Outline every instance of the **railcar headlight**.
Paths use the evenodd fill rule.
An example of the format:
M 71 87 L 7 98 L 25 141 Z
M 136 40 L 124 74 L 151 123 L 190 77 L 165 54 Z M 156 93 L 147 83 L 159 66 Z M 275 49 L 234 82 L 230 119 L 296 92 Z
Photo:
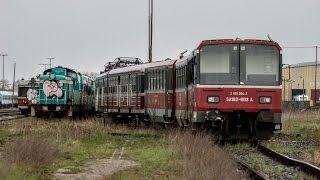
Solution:
M 220 97 L 218 96 L 208 96 L 207 98 L 207 102 L 210 103 L 219 103 L 220 101 Z
M 271 97 L 263 96 L 261 97 L 259 97 L 259 103 L 264 104 L 270 104 L 272 102 L 272 98 Z
M 37 104 L 37 101 L 38 100 L 34 99 L 30 102 L 33 104 Z

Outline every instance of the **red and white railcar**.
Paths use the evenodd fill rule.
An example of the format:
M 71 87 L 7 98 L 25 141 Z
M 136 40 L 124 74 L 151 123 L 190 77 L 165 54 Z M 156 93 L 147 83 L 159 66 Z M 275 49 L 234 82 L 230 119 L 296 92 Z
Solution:
M 202 41 L 198 47 L 187 57 L 180 59 L 176 64 L 176 80 L 177 84 L 176 93 L 176 116 L 179 124 L 183 126 L 192 125 L 194 129 L 203 126 L 210 127 L 222 131 L 225 136 L 231 137 L 235 135 L 238 137 L 247 136 L 260 139 L 268 139 L 279 124 L 281 129 L 281 67 L 282 61 L 281 56 L 281 49 L 277 42 L 261 40 L 221 39 L 223 40 L 212 40 Z
M 32 103 L 32 101 L 35 103 L 37 103 L 38 99 L 38 92 L 39 84 L 39 80 L 34 78 L 31 78 L 31 80 L 25 80 L 23 79 L 18 82 L 18 107 L 21 113 L 22 114 L 26 116 L 30 113 L 30 107 Z
M 104 73 L 98 76 L 96 80 L 97 82 L 96 110 L 107 113 L 114 117 L 121 116 L 121 117 L 134 116 L 139 116 L 139 119 L 144 113 L 144 74 L 145 68 L 149 64 L 140 64 L 138 65 L 132 66 L 114 69 Z
M 175 82 L 175 66 L 176 60 L 167 60 L 158 62 L 150 63 L 149 67 L 146 68 L 146 77 L 145 104 L 145 108 L 146 112 L 145 113 L 148 119 L 152 122 L 169 123 L 175 120 L 175 100 L 174 96 Z
M 210 40 L 202 41 L 199 46 L 188 55 L 178 60 L 168 60 L 113 69 L 102 74 L 97 79 L 97 94 L 96 109 L 110 114 L 115 118 L 135 117 L 138 119 L 164 123 L 176 121 L 182 127 L 189 126 L 196 128 L 204 127 L 214 129 L 225 137 L 267 139 L 271 137 L 274 131 L 281 128 L 281 70 L 282 60 L 281 49 L 277 42 L 261 40 L 221 39 L 223 40 Z
M 159 122 L 166 122 L 173 117 L 174 103 L 174 64 L 176 60 L 165 60 L 167 61 L 162 61 L 144 64 L 139 64 L 132 66 L 113 69 L 102 74 L 97 77 L 97 90 L 96 109 L 100 112 L 108 113 L 110 115 L 116 120 L 128 120 L 132 118 L 146 121 Z

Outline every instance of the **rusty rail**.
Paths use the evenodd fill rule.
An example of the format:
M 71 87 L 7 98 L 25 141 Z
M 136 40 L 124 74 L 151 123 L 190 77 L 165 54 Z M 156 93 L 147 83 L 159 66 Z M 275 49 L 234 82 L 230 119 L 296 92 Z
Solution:
M 316 177 L 320 179 L 320 168 L 314 165 L 298 160 L 291 158 L 280 153 L 274 151 L 262 145 L 258 144 L 257 147 L 258 151 L 259 151 L 265 155 L 282 163 L 289 166 L 293 166 L 300 167 L 302 171 L 308 174 Z

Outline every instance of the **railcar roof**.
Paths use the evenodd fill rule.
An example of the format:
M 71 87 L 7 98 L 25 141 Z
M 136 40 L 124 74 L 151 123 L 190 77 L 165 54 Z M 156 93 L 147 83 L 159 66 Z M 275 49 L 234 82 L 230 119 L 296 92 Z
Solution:
M 158 61 L 150 63 L 146 63 L 133 66 L 131 66 L 120 68 L 114 69 L 99 75 L 97 78 L 103 77 L 104 76 L 108 74 L 112 75 L 115 74 L 127 73 L 134 72 L 143 72 L 146 70 L 144 69 L 150 68 L 164 66 L 171 65 L 177 60 L 173 60 L 169 59 L 171 60 Z
M 238 38 L 236 39 L 225 39 L 207 40 L 203 40 L 197 48 L 197 49 L 201 49 L 204 46 L 208 45 L 225 44 L 234 44 L 232 43 L 241 44 L 250 44 L 265 45 L 276 46 L 279 50 L 283 50 L 282 49 L 278 43 L 273 41 L 266 40 L 250 39 L 245 39 L 243 40 Z

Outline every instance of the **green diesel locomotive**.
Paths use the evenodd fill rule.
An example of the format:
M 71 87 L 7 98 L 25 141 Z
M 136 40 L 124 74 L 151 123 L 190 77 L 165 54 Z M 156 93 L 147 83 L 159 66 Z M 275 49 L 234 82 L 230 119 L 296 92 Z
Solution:
M 37 102 L 33 101 L 31 109 L 31 115 L 39 117 L 46 116 L 50 118 L 54 116 L 64 117 L 75 118 L 75 114 L 76 115 L 81 117 L 94 112 L 95 98 L 95 81 L 91 77 L 82 74 L 74 70 L 60 66 L 46 70 L 40 75 L 39 92 L 39 97 Z

